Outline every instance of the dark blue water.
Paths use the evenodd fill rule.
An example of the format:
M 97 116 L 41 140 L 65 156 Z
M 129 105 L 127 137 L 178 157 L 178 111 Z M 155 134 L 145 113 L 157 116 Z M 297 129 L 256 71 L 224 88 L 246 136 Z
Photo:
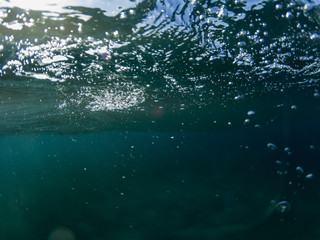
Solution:
M 185 0 L 133 1 L 26 1 L 0 1 L 0 239 L 91 240 L 153 239 L 157 240 L 236 239 L 314 240 L 320 237 L 319 177 L 320 141 L 320 57 L 320 8 L 317 1 L 189 1 Z

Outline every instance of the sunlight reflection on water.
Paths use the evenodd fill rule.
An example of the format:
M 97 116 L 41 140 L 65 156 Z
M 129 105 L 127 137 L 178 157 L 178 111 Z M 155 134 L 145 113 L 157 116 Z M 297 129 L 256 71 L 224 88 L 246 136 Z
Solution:
M 36 0 L 30 0 L 26 1 L 20 0 L 13 0 L 2 2 L 4 0 L 0 1 L 2 7 L 16 7 L 28 10 L 47 11 L 51 12 L 66 13 L 70 13 L 74 11 L 67 8 L 70 7 L 76 7 L 78 6 L 90 8 L 98 8 L 104 11 L 105 16 L 115 16 L 124 9 L 135 7 L 137 3 L 141 2 L 141 0 L 136 1 L 120 0 L 115 1 L 109 0 L 105 1 L 93 0 L 40 0 L 42 1 Z
M 4 2 L 0 9 L 0 59 L 1 63 L 0 74 L 3 91 L 14 87 L 16 92 L 25 92 L 25 87 L 40 84 L 50 97 L 50 114 L 36 110 L 31 111 L 32 105 L 24 105 L 37 99 L 43 101 L 44 91 L 37 92 L 30 101 L 16 95 L 14 103 L 6 94 L 2 94 L 1 101 L 5 105 L 2 116 L 4 127 L 8 119 L 12 122 L 16 115 L 16 125 L 23 125 L 19 114 L 7 109 L 18 109 L 24 106 L 24 114 L 28 115 L 27 110 L 41 115 L 29 115 L 28 120 L 34 119 L 35 126 L 41 118 L 43 122 L 60 124 L 54 117 L 60 117 L 82 126 L 81 130 L 86 129 L 87 119 L 101 123 L 110 115 L 110 111 L 116 112 L 129 122 L 138 122 L 142 119 L 146 120 L 150 125 L 154 125 L 154 112 L 161 108 L 161 120 L 168 125 L 176 121 L 175 126 L 196 126 L 206 129 L 218 126 L 260 126 L 275 120 L 286 105 L 299 105 L 289 103 L 290 97 L 283 102 L 282 93 L 290 90 L 292 95 L 297 91 L 308 89 L 308 96 L 313 96 L 319 92 L 317 87 L 320 64 L 317 40 L 314 30 L 316 24 L 303 7 L 303 3 L 284 5 L 280 8 L 276 2 L 251 1 L 226 4 L 222 2 L 173 0 L 155 1 L 118 1 L 114 4 L 110 1 L 42 1 L 38 4 L 14 0 Z M 253 109 L 256 114 L 246 117 L 249 109 Z M 105 129 L 100 124 L 97 129 Z

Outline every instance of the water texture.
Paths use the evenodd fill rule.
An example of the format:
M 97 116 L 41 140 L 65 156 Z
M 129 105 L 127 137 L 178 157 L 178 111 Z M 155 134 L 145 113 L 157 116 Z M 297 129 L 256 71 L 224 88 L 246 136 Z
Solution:
M 1 37 L 0 41 L 1 81 L 1 132 L 56 132 L 60 133 L 124 129 L 163 129 L 179 130 L 183 125 L 187 129 L 202 128 L 213 129 L 216 121 L 220 127 L 233 123 L 242 125 L 248 108 L 262 108 L 255 113 L 264 115 L 259 119 L 263 125 L 276 116 L 278 105 L 287 108 L 299 103 L 299 96 L 305 95 L 301 104 L 314 104 L 318 95 L 319 53 L 318 17 L 310 6 L 301 2 L 269 2 L 169 1 L 143 1 L 131 3 L 131 7 L 118 9 L 118 13 L 91 6 L 63 5 L 53 4 L 52 9 L 20 9 L 13 3 L 3 3 L 1 10 Z M 292 100 L 293 95 L 299 95 L 296 103 Z
M 320 115 L 320 1 L 237 1 L 186 0 L 56 1 L 45 0 L 39 1 L 0 0 L 0 239 L 93 240 L 152 239 L 156 240 L 175 239 L 240 239 L 319 239 L 319 195 L 317 189 L 319 183 Z

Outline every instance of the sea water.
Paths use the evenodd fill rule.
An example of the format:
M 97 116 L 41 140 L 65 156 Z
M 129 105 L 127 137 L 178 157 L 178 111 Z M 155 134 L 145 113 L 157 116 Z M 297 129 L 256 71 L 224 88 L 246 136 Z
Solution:
M 247 239 L 319 239 L 319 209 L 320 93 L 319 81 L 320 73 L 320 7 L 317 1 L 234 1 L 185 0 L 59 1 L 26 1 L 13 0 L 0 2 L 0 239 L 91 240 L 153 239 L 157 240 L 174 239 Z

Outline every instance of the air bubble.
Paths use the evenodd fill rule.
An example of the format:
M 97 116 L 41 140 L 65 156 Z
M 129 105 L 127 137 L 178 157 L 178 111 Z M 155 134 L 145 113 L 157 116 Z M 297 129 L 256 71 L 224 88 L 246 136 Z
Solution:
M 306 175 L 306 179 L 311 179 L 315 176 L 311 173 L 310 173 Z
M 115 37 L 119 36 L 119 31 L 117 30 L 113 32 L 113 34 Z
M 248 114 L 246 115 L 251 116 L 255 114 L 255 112 L 251 110 L 246 113 Z
M 277 149 L 276 145 L 272 143 L 268 143 L 267 145 L 268 149 L 272 150 L 270 151 L 275 151 Z
M 291 208 L 290 202 L 289 204 L 287 201 L 280 201 L 282 202 L 278 202 L 275 206 L 274 209 L 276 213 L 284 214 L 284 213 L 288 212 Z
M 320 35 L 316 33 L 314 33 L 310 35 L 310 38 L 311 40 L 318 39 L 320 38 Z
M 291 153 L 291 149 L 289 147 L 285 147 L 287 148 L 284 148 L 284 152 L 287 152 L 288 154 Z
M 285 15 L 287 19 L 289 19 L 293 18 L 293 14 L 291 12 L 287 12 L 286 15 Z
M 120 15 L 120 19 L 125 19 L 127 16 L 128 15 L 124 12 L 121 12 Z
M 238 46 L 241 47 L 242 47 L 246 46 L 246 42 L 242 41 L 240 41 L 239 43 L 238 41 Z
M 275 163 L 279 165 L 283 164 L 282 163 L 280 160 L 276 160 Z
M 299 167 L 296 167 L 297 172 L 301 174 L 305 173 L 303 172 L 305 171 L 301 168 L 303 167 L 298 166 Z
M 241 99 L 243 97 L 239 95 L 237 96 L 235 96 L 234 99 L 237 100 Z

